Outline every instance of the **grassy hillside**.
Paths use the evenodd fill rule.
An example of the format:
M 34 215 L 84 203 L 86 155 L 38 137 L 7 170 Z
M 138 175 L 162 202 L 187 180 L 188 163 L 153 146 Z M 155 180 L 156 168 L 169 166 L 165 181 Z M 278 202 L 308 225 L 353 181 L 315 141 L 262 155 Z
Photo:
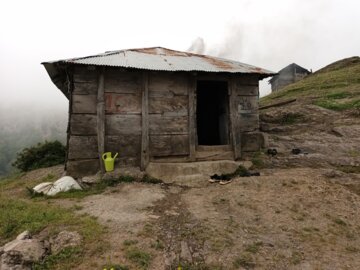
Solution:
M 325 108 L 339 111 L 351 109 L 360 109 L 360 57 L 351 57 L 333 63 L 312 74 L 300 81 L 286 87 L 261 99 L 260 102 L 261 106 L 262 106 L 294 98 L 300 99 L 303 102 L 317 105 Z

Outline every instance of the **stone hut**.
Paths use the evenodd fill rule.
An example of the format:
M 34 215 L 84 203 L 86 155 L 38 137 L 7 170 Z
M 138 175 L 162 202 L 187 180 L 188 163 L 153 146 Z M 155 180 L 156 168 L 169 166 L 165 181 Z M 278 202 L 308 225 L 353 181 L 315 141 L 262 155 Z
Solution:
M 269 82 L 271 84 L 271 88 L 272 92 L 278 91 L 280 89 L 290 84 L 298 81 L 302 79 L 311 73 L 312 72 L 294 63 L 285 67 L 278 72 L 278 74 L 271 78 Z
M 69 111 L 66 167 L 67 173 L 75 177 L 93 174 L 104 169 L 101 154 L 108 151 L 120 153 L 115 166 L 139 166 L 143 171 L 150 162 L 194 162 L 204 160 L 239 160 L 245 153 L 258 151 L 263 143 L 263 137 L 259 130 L 258 100 L 259 92 L 258 81 L 275 74 L 271 71 L 234 61 L 186 52 L 176 51 L 160 47 L 114 51 L 91 56 L 42 63 L 53 82 L 69 100 Z

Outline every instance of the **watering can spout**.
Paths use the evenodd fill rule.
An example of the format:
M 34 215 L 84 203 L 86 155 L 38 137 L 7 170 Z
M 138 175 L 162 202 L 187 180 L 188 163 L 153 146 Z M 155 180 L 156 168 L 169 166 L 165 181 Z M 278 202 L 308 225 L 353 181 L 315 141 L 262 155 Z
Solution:
M 106 172 L 109 172 L 114 170 L 114 166 L 115 160 L 118 155 L 118 153 L 115 154 L 113 158 L 112 156 L 111 158 L 112 154 L 111 152 L 105 152 L 104 154 L 103 152 L 102 158 L 104 162 Z

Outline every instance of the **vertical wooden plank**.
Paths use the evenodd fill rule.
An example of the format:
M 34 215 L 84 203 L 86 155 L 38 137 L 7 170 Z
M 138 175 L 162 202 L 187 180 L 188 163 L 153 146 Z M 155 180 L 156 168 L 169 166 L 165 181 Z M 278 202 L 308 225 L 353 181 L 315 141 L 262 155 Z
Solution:
M 189 155 L 190 161 L 195 161 L 196 159 L 196 135 L 195 131 L 196 127 L 195 123 L 196 119 L 196 104 L 195 100 L 196 82 L 196 76 L 192 74 L 189 75 L 188 88 L 188 94 L 189 122 L 189 149 L 190 147 Z
M 145 170 L 149 162 L 149 117 L 148 112 L 149 108 L 148 104 L 149 98 L 149 89 L 148 84 L 149 80 L 149 76 L 147 71 L 144 71 L 142 75 L 142 131 L 141 152 L 141 162 L 140 166 L 141 170 Z
M 232 143 L 234 151 L 234 158 L 237 159 L 241 158 L 241 132 L 238 127 L 239 122 L 238 124 L 239 119 L 237 110 L 237 106 L 236 102 L 237 92 L 235 88 L 236 86 L 235 77 L 231 76 L 229 81 L 230 103 L 230 111 L 231 129 L 231 133 Z
M 106 68 L 102 67 L 99 72 L 98 82 L 97 103 L 97 133 L 98 151 L 100 166 L 101 172 L 104 173 L 105 171 L 104 164 L 102 159 L 102 155 L 105 151 L 105 108 L 104 87 L 104 73 L 105 69 Z
M 72 99 L 74 87 L 73 77 L 74 76 L 69 74 L 73 74 L 73 70 L 74 69 L 68 68 L 66 72 L 67 73 L 68 91 L 69 100 L 68 115 L 67 135 L 66 142 L 66 151 L 65 162 L 64 171 L 67 171 L 68 167 L 68 159 L 69 147 L 69 143 L 71 135 L 71 127 L 72 107 Z

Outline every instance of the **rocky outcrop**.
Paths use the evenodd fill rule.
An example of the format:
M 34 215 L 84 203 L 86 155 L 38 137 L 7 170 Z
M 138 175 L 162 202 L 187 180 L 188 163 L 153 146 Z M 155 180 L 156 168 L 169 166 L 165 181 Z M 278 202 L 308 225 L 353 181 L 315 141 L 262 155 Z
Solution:
M 67 247 L 74 247 L 80 245 L 82 240 L 80 234 L 76 232 L 64 231 L 61 232 L 50 240 L 50 243 L 36 238 L 33 238 L 28 231 L 25 231 L 16 237 L 16 239 L 6 244 L 2 247 L 0 247 L 0 270 L 31 270 L 34 263 L 39 262 L 51 253 L 56 254 Z
M 42 242 L 40 240 L 31 238 L 31 236 L 27 230 L 19 235 L 16 239 L 6 244 L 0 250 L 1 257 L 0 270 L 26 270 L 31 269 L 32 264 L 41 260 L 45 255 L 47 251 L 46 245 Z

